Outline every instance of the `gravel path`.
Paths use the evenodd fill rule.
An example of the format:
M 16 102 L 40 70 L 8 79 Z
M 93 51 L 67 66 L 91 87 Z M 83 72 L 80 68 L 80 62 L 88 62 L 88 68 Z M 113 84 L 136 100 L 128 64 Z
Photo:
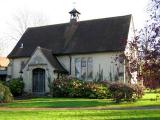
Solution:
M 0 111 L 11 111 L 15 110 L 24 111 L 33 111 L 33 110 L 37 111 L 41 111 L 56 110 L 160 110 L 160 106 L 147 106 L 143 107 L 135 107 L 123 108 L 117 107 L 113 108 L 112 106 L 112 108 L 106 107 L 89 107 L 75 108 L 12 108 L 4 107 L 0 107 Z

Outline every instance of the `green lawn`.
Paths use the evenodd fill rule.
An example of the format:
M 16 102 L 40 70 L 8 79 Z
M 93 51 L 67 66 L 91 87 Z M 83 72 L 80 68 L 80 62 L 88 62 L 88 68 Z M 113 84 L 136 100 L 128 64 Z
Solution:
M 56 110 L 52 111 L 0 111 L 0 120 L 109 120 L 113 119 L 118 120 L 159 120 L 160 118 L 160 110 L 128 110 L 97 110 L 64 110 Z
M 158 100 L 153 100 L 156 98 L 156 94 L 152 93 L 147 93 L 144 97 L 136 102 L 126 103 L 126 102 L 118 104 L 116 104 L 112 101 L 107 99 L 90 99 L 72 98 L 36 98 L 24 100 L 16 100 L 12 103 L 1 104 L 0 107 L 4 107 L 19 108 L 31 108 L 35 107 L 42 108 L 65 108 L 72 107 L 76 108 L 89 107 L 97 107 L 108 108 L 112 108 L 119 107 L 117 108 L 139 107 L 156 106 L 160 106 L 160 98 L 156 99 Z
M 152 93 L 147 93 L 143 98 L 136 102 L 132 103 L 126 103 L 116 104 L 110 100 L 102 99 L 91 99 L 69 98 L 36 98 L 24 100 L 16 100 L 12 103 L 0 104 L 0 112 L 0 120 L 108 120 L 112 119 L 119 120 L 160 120 L 160 109 L 152 109 L 152 108 L 157 107 L 156 108 L 160 107 L 160 99 L 159 97 L 157 101 L 153 100 L 156 98 L 156 94 Z M 79 108 L 86 108 L 89 107 L 98 110 L 83 110 Z M 2 110 L 1 108 L 5 108 L 7 107 L 11 108 L 9 109 Z M 59 110 L 56 108 L 67 108 L 65 109 Z M 55 108 L 51 110 L 50 110 L 46 108 Z M 37 110 L 33 110 L 33 108 L 38 108 Z M 73 109 L 67 109 L 68 107 L 71 108 L 75 108 Z M 145 107 L 149 107 L 150 109 L 146 109 Z M 12 109 L 14 108 L 21 108 L 19 109 Z M 103 110 L 105 109 L 111 109 L 109 110 Z M 28 109 L 26 111 L 26 108 L 30 108 Z M 121 109 L 124 108 L 126 109 Z M 116 110 L 111 110 L 114 109 Z M 122 110 L 117 110 L 120 109 Z

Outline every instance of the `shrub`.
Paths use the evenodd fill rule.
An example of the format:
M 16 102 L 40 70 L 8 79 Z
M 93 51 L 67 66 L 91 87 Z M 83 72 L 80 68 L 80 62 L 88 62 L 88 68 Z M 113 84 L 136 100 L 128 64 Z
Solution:
M 11 92 L 13 95 L 14 96 L 18 96 L 22 95 L 24 87 L 24 84 L 22 79 L 18 78 L 17 79 L 13 79 L 7 82 L 6 84 L 9 88 Z
M 52 84 L 52 96 L 55 97 L 64 97 L 68 96 L 68 92 L 67 87 L 68 86 L 67 81 L 68 83 L 67 79 L 63 78 L 59 79 L 55 79 Z
M 100 83 L 90 82 L 85 82 L 84 86 L 83 87 L 84 93 L 84 97 L 95 98 L 100 98 L 98 99 L 107 98 L 108 94 L 108 90 L 106 86 Z
M 144 87 L 140 85 L 136 84 L 134 84 L 130 86 L 133 88 L 134 91 L 133 96 L 134 101 L 135 100 L 141 98 L 142 98 L 142 97 L 144 94 Z
M 74 78 L 60 78 L 62 79 L 57 79 L 53 81 L 52 85 L 48 85 L 50 86 L 50 90 L 52 94 L 53 97 L 71 97 L 88 98 L 107 98 L 108 94 L 108 90 L 106 86 L 100 83 L 91 82 L 87 82 L 80 80 L 78 80 Z
M 83 81 L 82 81 L 75 79 L 71 79 L 64 77 L 66 78 L 55 79 L 53 82 L 51 87 L 49 87 L 53 89 L 50 89 L 53 97 L 81 97 L 82 95 L 82 90 L 81 88 L 83 84 Z
M 121 102 L 122 101 L 135 101 L 137 99 L 141 98 L 143 94 L 143 90 L 142 87 L 141 87 L 137 85 L 129 85 L 121 83 L 114 83 L 109 86 L 109 90 L 111 94 L 112 99 L 117 103 Z
M 67 89 L 69 98 L 70 97 L 84 97 L 84 88 L 83 90 L 84 82 L 83 81 L 75 79 L 70 79 L 68 82 L 68 88 Z
M 12 102 L 13 101 L 13 97 L 8 87 L 4 85 L 1 83 L 0 84 L 0 103 L 7 102 Z

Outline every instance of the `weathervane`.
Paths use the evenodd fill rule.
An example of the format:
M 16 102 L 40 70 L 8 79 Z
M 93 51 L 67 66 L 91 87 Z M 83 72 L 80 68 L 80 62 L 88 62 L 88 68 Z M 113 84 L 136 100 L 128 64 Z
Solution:
M 73 8 L 75 8 L 76 2 L 74 0 L 73 4 Z
M 71 20 L 73 20 L 73 19 L 77 21 L 77 20 L 79 17 L 80 12 L 78 12 L 75 8 L 75 6 L 76 2 L 73 2 L 73 10 L 69 12 L 71 16 Z

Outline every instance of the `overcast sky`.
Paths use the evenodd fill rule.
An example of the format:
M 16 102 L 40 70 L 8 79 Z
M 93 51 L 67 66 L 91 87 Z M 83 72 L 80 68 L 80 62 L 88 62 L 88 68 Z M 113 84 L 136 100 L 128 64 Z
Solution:
M 10 27 L 9 27 L 8 23 L 12 23 L 13 16 L 19 11 L 23 10 L 27 10 L 41 13 L 47 16 L 48 22 L 48 24 L 55 24 L 60 23 L 69 22 L 70 17 L 68 13 L 71 9 L 72 10 L 74 6 L 81 14 L 79 20 L 83 20 L 94 19 L 103 18 L 107 17 L 124 15 L 131 14 L 133 15 L 134 22 L 136 26 L 141 26 L 143 23 L 145 16 L 144 10 L 148 0 L 0 0 L 0 55 L 5 55 L 5 56 L 12 50 L 16 43 L 16 41 L 12 40 L 13 41 L 5 39 L 5 38 L 7 31 L 9 31 Z M 72 4 L 75 2 L 77 4 Z M 3 44 L 3 49 L 2 47 Z

